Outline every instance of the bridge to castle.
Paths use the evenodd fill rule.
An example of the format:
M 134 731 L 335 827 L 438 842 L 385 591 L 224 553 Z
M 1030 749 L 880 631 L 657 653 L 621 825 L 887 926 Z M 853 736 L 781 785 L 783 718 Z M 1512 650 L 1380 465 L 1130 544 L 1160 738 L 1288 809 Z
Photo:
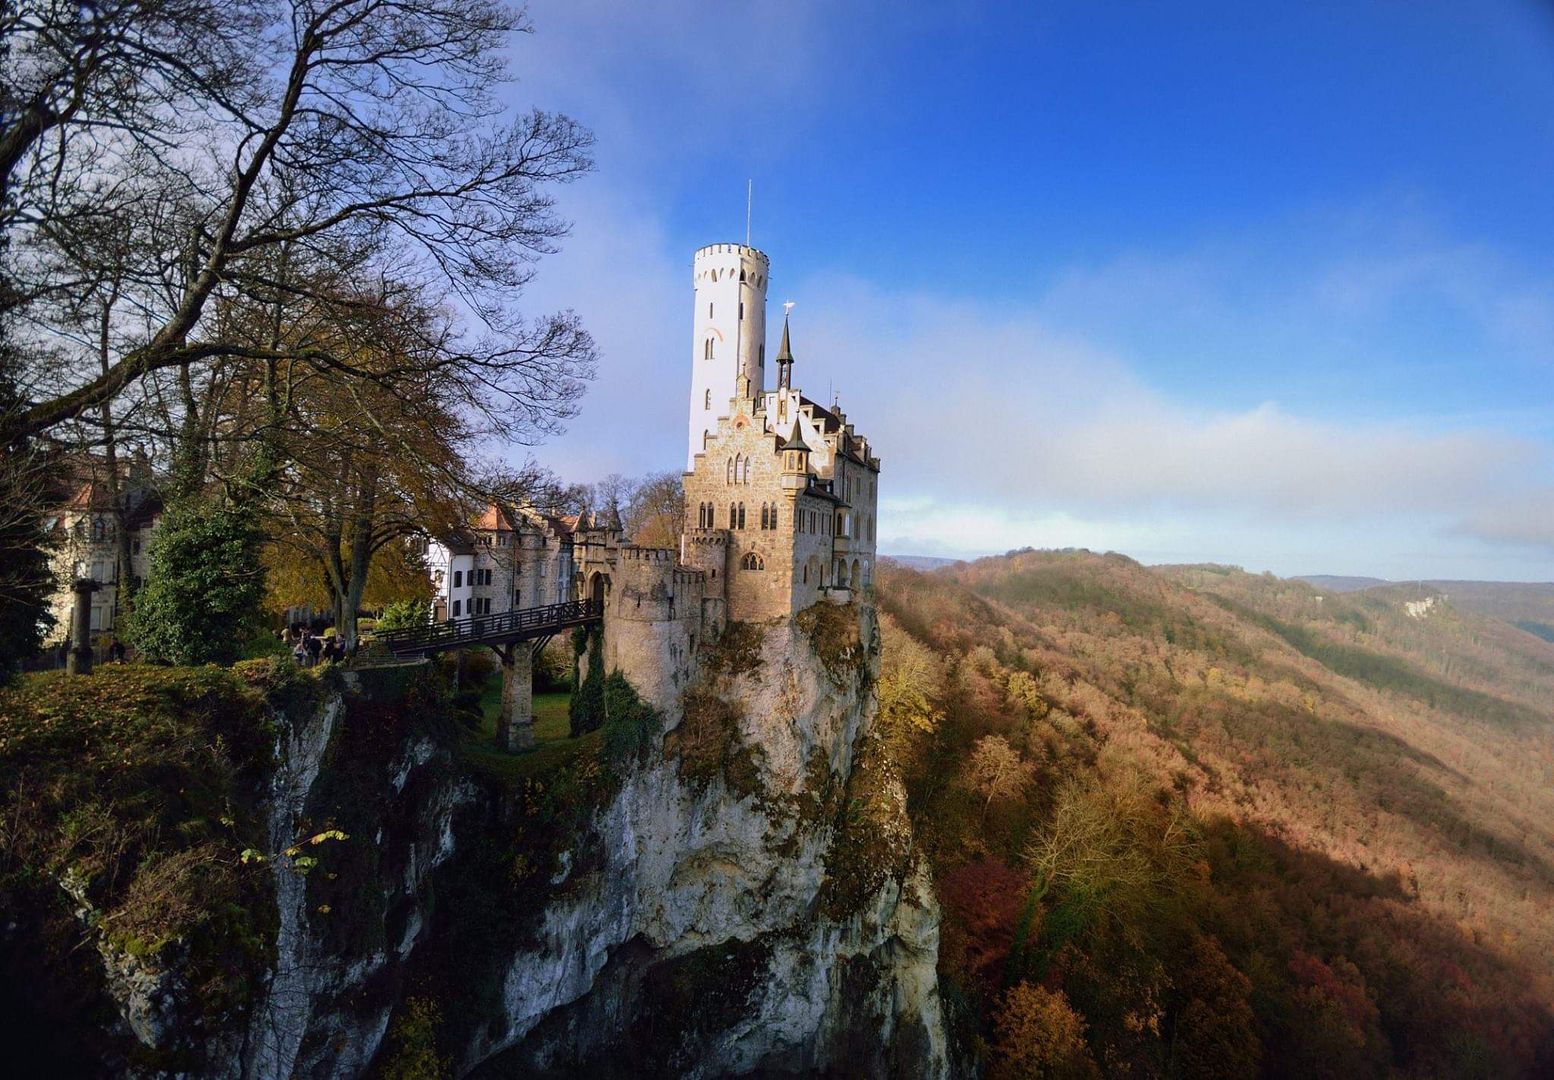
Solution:
M 384 632 L 375 636 L 374 647 L 388 651 L 400 658 L 422 657 L 452 649 L 483 645 L 491 647 L 501 660 L 503 683 L 497 730 L 498 741 L 509 750 L 523 750 L 534 744 L 533 725 L 532 679 L 534 657 L 557 633 L 577 627 L 602 624 L 605 604 L 602 590 L 595 590 L 595 594 L 583 599 L 412 628 Z
M 502 648 L 521 642 L 538 640 L 540 647 L 558 632 L 578 626 L 595 625 L 603 621 L 604 598 L 596 596 L 550 605 L 516 610 L 496 615 L 473 617 L 420 627 L 389 631 L 375 635 L 374 643 L 401 657 L 425 656 L 450 649 L 479 645 L 489 645 L 500 652 Z

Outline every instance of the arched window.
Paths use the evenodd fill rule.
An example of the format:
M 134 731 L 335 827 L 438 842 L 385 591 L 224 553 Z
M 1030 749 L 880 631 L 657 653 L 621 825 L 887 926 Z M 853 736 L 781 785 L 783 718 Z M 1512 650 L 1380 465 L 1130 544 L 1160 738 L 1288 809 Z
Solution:
M 760 556 L 754 552 L 749 552 L 741 560 L 741 568 L 745 570 L 760 570 L 764 569 L 764 562 Z
M 704 342 L 704 360 L 710 360 L 714 358 L 714 338 L 709 336 Z
M 775 531 L 778 527 L 778 508 L 777 504 L 772 504 L 770 511 L 770 521 L 769 528 Z
M 745 459 L 743 464 L 742 483 L 749 484 L 749 477 L 750 463 L 749 459 Z
M 737 504 L 731 502 L 730 507 L 729 529 L 734 529 L 738 528 L 738 509 Z
M 704 452 L 709 448 L 710 440 L 710 431 L 704 431 L 703 436 L 703 450 Z
M 726 483 L 733 483 L 735 478 L 734 469 L 734 460 L 730 458 L 726 460 Z
M 743 483 L 742 474 L 744 462 L 742 455 L 736 455 L 734 460 L 733 471 L 734 482 L 739 483 Z
M 741 502 L 738 506 L 738 528 L 742 530 L 746 527 L 745 505 Z
M 710 410 L 711 406 L 711 393 L 710 388 L 705 391 L 704 405 L 704 409 Z
M 760 527 L 763 531 L 768 529 L 768 519 L 769 513 L 768 508 L 768 504 L 762 503 L 761 508 Z

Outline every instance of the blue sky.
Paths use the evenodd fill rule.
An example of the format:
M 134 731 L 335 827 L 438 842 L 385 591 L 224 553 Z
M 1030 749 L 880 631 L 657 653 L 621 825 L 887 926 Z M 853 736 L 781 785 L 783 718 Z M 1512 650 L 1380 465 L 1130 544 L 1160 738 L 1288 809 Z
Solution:
M 773 258 L 772 306 L 793 299 L 797 382 L 822 399 L 831 387 L 884 457 L 880 546 L 884 552 L 971 555 L 1028 544 L 1121 550 L 1148 562 L 1208 559 L 1275 571 L 1548 580 L 1554 573 L 1554 5 L 1489 1 L 1472 4 L 699 4 L 536 0 L 529 9 L 535 32 L 515 42 L 513 103 L 566 111 L 596 131 L 598 170 L 561 197 L 575 230 L 560 255 L 545 260 L 526 303 L 576 309 L 601 343 L 601 371 L 569 433 L 537 453 L 569 479 L 676 467 L 681 457 L 691 349 L 690 253 L 701 244 L 742 238 L 746 178 L 755 179 L 753 241 Z

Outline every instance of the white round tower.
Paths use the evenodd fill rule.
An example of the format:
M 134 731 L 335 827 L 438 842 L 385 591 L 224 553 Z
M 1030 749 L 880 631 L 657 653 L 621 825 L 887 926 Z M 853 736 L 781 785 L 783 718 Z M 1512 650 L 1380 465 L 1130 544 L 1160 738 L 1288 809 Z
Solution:
M 765 388 L 765 306 L 770 262 L 762 251 L 740 244 L 713 244 L 697 250 L 693 258 L 694 304 L 692 378 L 689 417 L 688 471 L 694 467 L 694 457 L 704 449 L 707 433 L 716 431 L 718 416 L 727 415 L 740 373 L 749 377 L 751 396 L 759 395 Z

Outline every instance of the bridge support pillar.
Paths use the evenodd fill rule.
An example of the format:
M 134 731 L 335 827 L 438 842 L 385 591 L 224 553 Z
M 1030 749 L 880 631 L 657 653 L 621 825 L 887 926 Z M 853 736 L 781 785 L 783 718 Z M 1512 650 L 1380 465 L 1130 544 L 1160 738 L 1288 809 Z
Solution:
M 524 750 L 534 746 L 532 686 L 532 653 L 529 641 L 521 641 L 508 644 L 496 650 L 501 660 L 503 681 L 500 712 L 497 721 L 497 738 L 500 745 L 508 751 Z

